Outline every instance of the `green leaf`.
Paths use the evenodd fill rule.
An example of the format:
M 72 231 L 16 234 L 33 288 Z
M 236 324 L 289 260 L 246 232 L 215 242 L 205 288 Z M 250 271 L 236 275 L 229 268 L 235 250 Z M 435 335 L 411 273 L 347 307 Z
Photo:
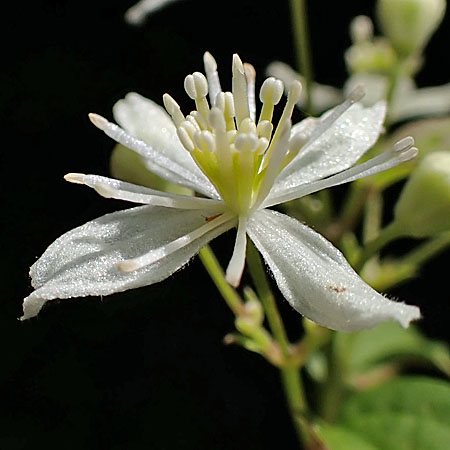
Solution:
M 401 377 L 374 389 L 354 395 L 344 406 L 342 416 L 342 425 L 354 432 L 363 435 L 366 440 L 377 447 L 384 450 L 442 450 L 447 447 L 450 440 L 450 385 L 444 381 L 425 377 Z
M 429 339 L 421 334 L 417 328 L 412 325 L 408 329 L 404 329 L 395 322 L 386 322 L 372 329 L 359 332 L 352 335 L 339 333 L 340 348 L 345 349 L 350 345 L 351 349 L 347 361 L 347 369 L 350 377 L 375 368 L 388 362 L 406 363 L 411 362 L 433 365 L 450 377 L 450 356 L 448 348 L 444 343 Z
M 331 450 L 382 450 L 367 442 L 362 436 L 341 426 L 324 424 L 319 427 L 318 432 L 319 437 L 329 446 Z

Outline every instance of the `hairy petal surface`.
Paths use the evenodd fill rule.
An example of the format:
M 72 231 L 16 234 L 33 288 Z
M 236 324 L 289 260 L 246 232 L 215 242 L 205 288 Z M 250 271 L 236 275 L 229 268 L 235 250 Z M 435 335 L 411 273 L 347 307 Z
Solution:
M 118 124 L 130 135 L 144 142 L 155 150 L 193 174 L 195 179 L 200 179 L 202 184 L 198 186 L 198 192 L 217 198 L 215 189 L 208 179 L 198 167 L 190 155 L 181 144 L 177 135 L 175 125 L 170 117 L 163 108 L 154 102 L 136 93 L 133 92 L 126 95 L 124 99 L 117 101 L 113 108 L 113 115 Z M 157 172 L 153 166 L 151 159 L 147 158 L 143 158 L 146 165 L 150 171 Z M 179 184 L 179 180 L 173 179 L 168 180 Z
M 294 187 L 329 176 L 344 170 L 356 163 L 365 152 L 375 144 L 382 129 L 386 107 L 384 102 L 380 102 L 372 107 L 366 109 L 359 103 L 353 105 L 343 114 L 338 118 L 334 124 L 315 140 L 301 148 L 299 153 L 293 160 L 280 174 L 275 182 L 270 195 L 278 195 Z M 292 136 L 299 133 L 309 136 L 313 131 L 314 126 L 320 126 L 320 121 L 312 121 L 308 119 L 294 126 L 291 133 Z M 325 118 L 332 110 L 329 110 L 321 119 Z
M 264 258 L 271 270 L 281 292 L 293 307 L 304 316 L 321 325 L 334 330 L 353 332 L 373 327 L 387 320 L 396 320 L 404 327 L 408 326 L 409 322 L 420 317 L 420 310 L 416 307 L 392 301 L 379 294 L 362 280 L 351 267 L 340 252 L 328 241 L 310 228 L 287 216 L 270 210 L 260 210 L 249 220 L 247 232 Z
M 24 300 L 24 319 L 35 316 L 47 300 L 58 298 L 83 297 L 93 295 L 106 295 L 155 283 L 163 280 L 187 263 L 206 243 L 233 226 L 235 222 L 228 222 L 209 232 L 203 236 L 155 263 L 132 272 L 122 274 L 117 267 L 119 262 L 134 258 L 165 245 L 205 224 L 209 214 L 209 210 L 184 210 L 151 206 L 143 206 L 108 214 L 89 222 L 66 233 L 51 244 L 41 257 L 31 268 L 32 285 L 36 290 Z

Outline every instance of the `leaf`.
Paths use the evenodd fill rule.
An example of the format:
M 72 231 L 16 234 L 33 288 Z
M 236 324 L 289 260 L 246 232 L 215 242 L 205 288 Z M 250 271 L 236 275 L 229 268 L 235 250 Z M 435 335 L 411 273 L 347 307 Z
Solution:
M 341 426 L 324 424 L 318 428 L 318 434 L 330 448 L 332 450 L 382 450 L 379 448 L 374 446 L 365 440 L 362 435 L 360 435 Z
M 339 333 L 339 348 L 344 349 L 350 345 L 351 349 L 347 361 L 347 369 L 350 377 L 386 364 L 386 362 L 403 363 L 419 362 L 433 365 L 450 377 L 450 356 L 448 348 L 444 343 L 429 339 L 421 334 L 417 328 L 412 325 L 406 330 L 394 322 L 386 322 L 372 329 L 359 332 L 353 335 Z
M 450 440 L 450 385 L 444 381 L 425 377 L 401 377 L 374 389 L 354 395 L 344 406 L 342 416 L 342 425 L 348 428 L 355 433 L 363 435 L 368 442 L 383 450 L 442 450 L 447 447 Z

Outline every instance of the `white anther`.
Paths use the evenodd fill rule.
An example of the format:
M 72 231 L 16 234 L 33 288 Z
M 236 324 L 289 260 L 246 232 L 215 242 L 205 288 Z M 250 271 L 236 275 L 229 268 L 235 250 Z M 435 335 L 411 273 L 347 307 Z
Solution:
M 414 145 L 414 141 L 413 137 L 409 136 L 403 138 L 395 143 L 393 148 L 394 152 L 402 152 L 409 149 L 410 148 Z
M 210 102 L 213 107 L 215 104 L 216 98 L 218 93 L 221 92 L 221 89 L 219 77 L 217 70 L 217 65 L 215 60 L 209 52 L 205 52 L 203 59 L 204 60 L 205 72 L 207 77 L 209 90 Z
M 277 79 L 273 77 L 268 77 L 263 83 L 261 87 L 259 96 L 262 103 L 268 103 L 274 105 L 278 104 L 283 94 L 284 87 L 282 81 Z
M 255 134 L 249 133 L 239 133 L 235 140 L 234 144 L 237 150 L 242 151 L 255 151 L 258 147 L 259 143 L 258 139 Z
M 288 144 L 289 151 L 292 152 L 297 152 L 305 145 L 309 138 L 309 137 L 302 133 L 296 133 L 290 140 Z
M 226 116 L 234 117 L 235 113 L 233 96 L 231 92 L 221 92 L 217 95 L 216 100 L 216 106 L 222 110 Z
M 186 121 L 192 125 L 195 129 L 195 131 L 200 131 L 201 129 L 197 121 L 192 115 L 188 115 L 186 118 Z
M 177 134 L 180 141 L 183 146 L 187 151 L 192 152 L 195 148 L 195 146 L 190 136 L 190 134 L 185 127 L 181 126 L 177 128 Z
M 242 61 L 237 54 L 233 54 L 232 75 L 232 90 L 234 101 L 235 114 L 236 118 L 236 123 L 239 129 L 242 120 L 247 117 L 250 117 L 248 98 L 248 90 L 247 81 Z
M 94 113 L 89 113 L 88 116 L 92 123 L 98 128 L 102 130 L 104 130 L 106 127 L 108 123 L 108 121 L 103 117 L 99 115 Z
M 185 119 L 178 104 L 170 95 L 166 93 L 166 94 L 163 95 L 163 100 L 164 106 L 167 111 L 172 118 L 176 126 L 179 126 Z
M 215 150 L 215 140 L 213 134 L 210 132 L 205 130 L 205 131 L 196 132 L 193 137 L 194 137 L 194 141 L 196 146 L 202 151 L 205 152 L 214 152 Z
M 270 140 L 271 135 L 273 130 L 273 124 L 269 121 L 267 120 L 263 120 L 258 123 L 257 128 L 257 134 L 261 137 Z
M 69 182 L 76 184 L 84 184 L 84 179 L 86 175 L 85 174 L 77 173 L 69 173 L 64 176 L 64 179 Z
M 289 89 L 288 98 L 288 102 L 290 102 L 297 103 L 300 99 L 302 90 L 302 86 L 300 82 L 298 80 L 294 80 L 291 85 Z
M 226 123 L 223 111 L 217 107 L 213 107 L 210 112 L 209 115 L 209 121 L 213 129 L 221 132 L 225 132 L 226 130 Z
M 205 76 L 199 72 L 196 72 L 191 75 L 186 76 L 184 83 L 184 87 L 186 92 L 190 98 L 194 100 L 206 97 L 208 90 L 208 85 L 207 80 Z
M 243 133 L 252 133 L 256 135 L 257 133 L 256 125 L 253 120 L 249 119 L 251 118 L 246 118 L 241 122 L 240 129 Z
M 365 90 L 363 86 L 361 85 L 357 85 L 350 93 L 347 97 L 347 99 L 353 103 L 354 103 L 362 99 L 365 95 Z
M 227 137 L 229 144 L 234 143 L 235 140 L 238 133 L 236 130 L 229 130 L 231 131 L 227 131 Z
M 413 147 L 406 149 L 398 155 L 398 159 L 402 162 L 406 162 L 416 157 L 418 153 L 418 149 L 416 147 Z

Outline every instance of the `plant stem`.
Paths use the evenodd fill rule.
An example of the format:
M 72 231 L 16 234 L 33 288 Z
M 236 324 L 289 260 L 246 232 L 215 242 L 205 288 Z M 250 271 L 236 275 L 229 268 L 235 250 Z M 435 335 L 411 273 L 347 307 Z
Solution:
M 390 242 L 395 239 L 402 235 L 402 231 L 400 227 L 398 227 L 396 223 L 392 223 L 380 231 L 379 235 L 365 246 L 360 256 L 356 262 L 354 266 L 355 271 L 360 272 L 366 262 L 376 253 L 383 247 Z
M 445 232 L 431 239 L 412 251 L 400 260 L 400 264 L 411 265 L 417 267 L 433 257 L 442 251 L 447 247 L 450 246 L 450 232 Z
M 261 258 L 253 243 L 249 239 L 247 247 L 247 261 L 249 270 L 252 277 L 259 297 L 263 305 L 268 322 L 273 335 L 279 346 L 284 358 L 287 360 L 290 355 L 290 346 L 281 316 L 278 309 L 265 272 Z M 300 373 L 298 367 L 281 366 L 280 368 L 282 382 L 289 409 L 294 426 L 301 444 L 307 446 L 310 440 L 307 424 L 305 418 L 305 414 L 307 407 Z
M 312 97 L 311 92 L 313 76 L 311 56 L 306 5 L 306 0 L 290 0 L 292 26 L 294 35 L 294 44 L 297 62 L 300 73 L 304 76 L 305 82 L 306 104 L 306 111 L 310 116 L 312 113 Z
M 228 306 L 236 316 L 244 315 L 245 311 L 244 303 L 239 294 L 226 282 L 225 275 L 218 261 L 210 247 L 207 245 L 199 251 L 199 256 L 205 268 L 215 284 Z

